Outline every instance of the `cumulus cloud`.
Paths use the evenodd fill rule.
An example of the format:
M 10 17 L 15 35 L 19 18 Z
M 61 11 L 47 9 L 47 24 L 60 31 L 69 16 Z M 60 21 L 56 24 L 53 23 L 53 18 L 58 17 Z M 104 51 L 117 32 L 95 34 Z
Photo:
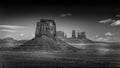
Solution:
M 5 29 L 1 29 L 0 31 L 9 32 L 15 32 L 17 31 Z
M 105 38 L 101 37 L 98 37 L 97 40 L 103 40 Z
M 116 40 L 116 37 L 114 35 L 116 34 L 111 32 L 106 32 L 105 34 L 101 36 L 99 35 L 95 35 L 94 38 L 96 41 L 103 41 L 108 42 L 112 42 Z
M 95 35 L 96 38 L 100 36 L 99 35 Z
M 20 36 L 24 36 L 23 32 L 22 34 L 21 32 Z
M 70 13 L 64 13 L 59 16 L 61 17 L 68 17 L 73 15 Z
M 111 23 L 116 21 L 110 18 L 108 19 L 99 21 L 99 23 Z
M 104 41 L 109 42 L 115 40 L 111 37 L 99 37 L 95 39 L 98 41 Z
M 3 28 L 14 29 L 25 28 L 21 26 L 9 25 L 0 25 L 0 28 Z
M 120 25 L 120 20 L 117 20 L 109 25 L 113 26 L 117 26 Z
M 106 36 L 113 36 L 114 34 L 110 32 L 106 32 L 105 35 Z
M 110 23 L 110 26 L 120 26 L 120 20 L 114 20 L 109 18 L 109 19 L 99 21 L 99 23 Z
M 108 38 L 100 37 L 99 37 L 95 40 L 102 41 L 108 41 Z
M 98 35 L 93 36 L 94 39 L 96 39 L 100 36 Z

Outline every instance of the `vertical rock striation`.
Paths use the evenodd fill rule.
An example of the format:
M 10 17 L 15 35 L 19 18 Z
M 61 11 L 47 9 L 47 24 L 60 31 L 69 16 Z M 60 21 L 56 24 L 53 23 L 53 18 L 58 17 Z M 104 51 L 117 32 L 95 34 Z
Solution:
M 39 38 L 44 35 L 48 37 L 55 38 L 56 34 L 56 25 L 54 21 L 54 20 L 45 19 L 41 19 L 39 23 L 38 21 L 37 24 L 36 29 L 35 38 Z
M 80 39 L 81 37 L 81 33 L 79 31 L 77 34 L 77 39 Z

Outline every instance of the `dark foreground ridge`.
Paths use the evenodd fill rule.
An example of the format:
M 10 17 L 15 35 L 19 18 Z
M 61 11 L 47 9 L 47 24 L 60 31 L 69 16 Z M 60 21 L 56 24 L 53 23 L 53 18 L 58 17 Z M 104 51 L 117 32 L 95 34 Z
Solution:
M 47 50 L 72 50 L 76 51 L 77 50 L 81 50 L 79 49 L 74 47 L 70 45 L 69 45 L 63 41 L 57 38 L 56 35 L 56 25 L 54 21 L 55 20 L 45 19 L 41 19 L 40 22 L 37 22 L 36 30 L 35 35 L 35 37 L 31 40 L 20 46 L 23 48 L 32 50 L 31 49 Z

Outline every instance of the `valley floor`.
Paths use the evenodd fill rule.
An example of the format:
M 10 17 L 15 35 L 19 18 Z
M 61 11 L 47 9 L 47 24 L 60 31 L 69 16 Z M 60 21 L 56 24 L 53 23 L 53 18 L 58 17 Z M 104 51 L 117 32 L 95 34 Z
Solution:
M 81 67 L 84 68 L 89 67 L 87 68 L 92 67 L 92 68 L 95 67 L 95 68 L 100 67 L 113 68 L 117 67 L 119 68 L 120 66 L 120 51 L 118 50 L 103 52 L 97 51 L 97 52 L 89 50 L 81 50 L 83 51 L 75 52 L 60 52 L 56 51 L 52 52 L 42 51 L 0 51 L 0 68 L 41 68 L 39 67 L 46 68 L 68 68 L 79 67 L 77 68 Z

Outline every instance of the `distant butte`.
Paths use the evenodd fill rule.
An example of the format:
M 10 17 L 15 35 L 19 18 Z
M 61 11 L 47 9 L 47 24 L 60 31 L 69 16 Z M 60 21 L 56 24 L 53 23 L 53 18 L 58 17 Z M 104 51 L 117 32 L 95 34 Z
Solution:
M 87 38 L 86 36 L 86 32 L 78 32 L 76 37 L 76 31 L 74 30 L 72 30 L 72 37 L 63 41 L 67 42 L 65 43 L 92 43 L 96 41 L 93 41 Z

